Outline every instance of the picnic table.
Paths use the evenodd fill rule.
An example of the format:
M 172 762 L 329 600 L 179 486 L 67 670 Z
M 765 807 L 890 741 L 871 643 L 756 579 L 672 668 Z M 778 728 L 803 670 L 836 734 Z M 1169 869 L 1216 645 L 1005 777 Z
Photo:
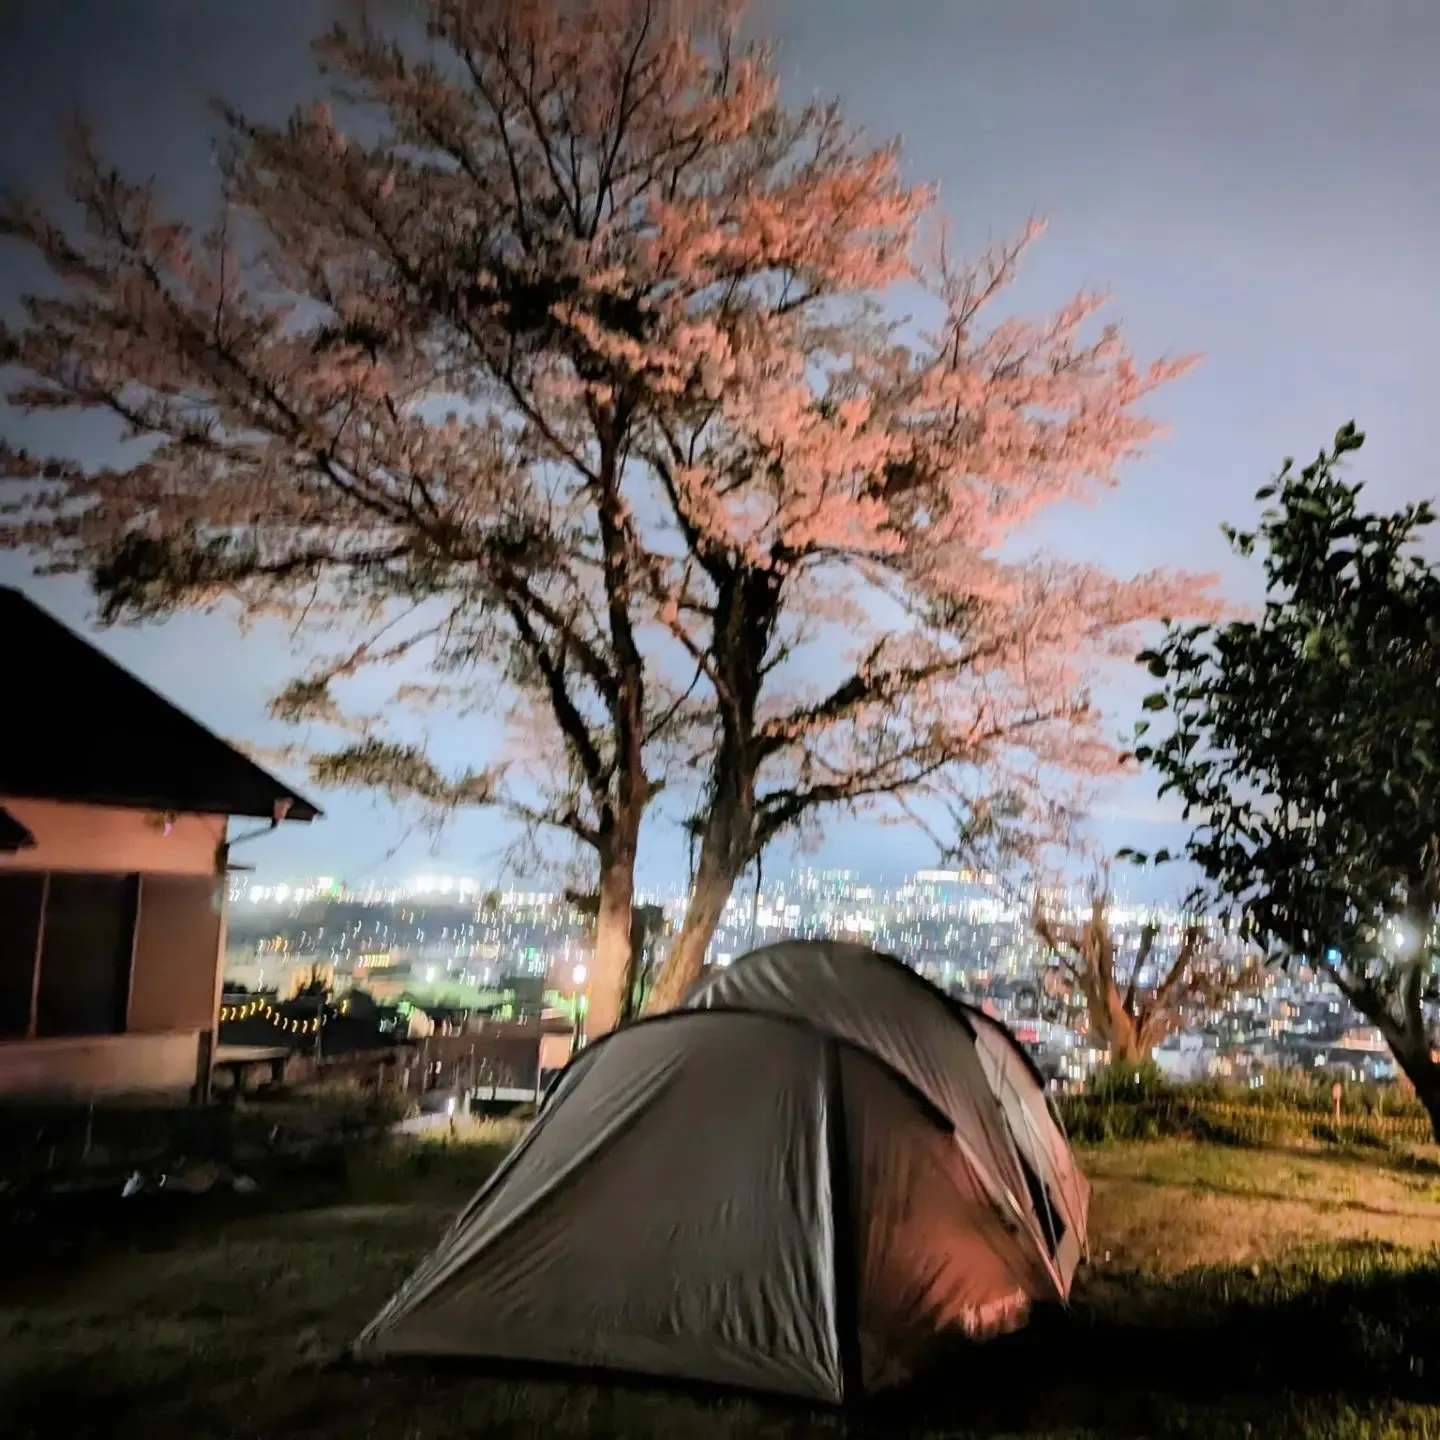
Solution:
M 288 1047 L 222 1045 L 216 1048 L 213 1067 L 215 1072 L 225 1074 L 229 1079 L 228 1092 L 234 1095 L 243 1094 L 249 1081 L 259 1072 L 268 1072 L 269 1084 L 278 1085 L 283 1081 L 286 1064 L 292 1052 Z

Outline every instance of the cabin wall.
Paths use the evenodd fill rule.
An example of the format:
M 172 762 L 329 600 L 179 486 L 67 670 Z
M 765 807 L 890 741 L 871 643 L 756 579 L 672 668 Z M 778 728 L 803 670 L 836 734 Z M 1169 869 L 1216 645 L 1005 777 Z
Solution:
M 10 799 L 0 795 L 0 805 L 31 832 L 36 846 L 10 854 L 0 854 L 0 869 L 205 875 L 216 873 L 220 846 L 226 837 L 227 821 L 223 816 L 179 816 L 168 822 L 155 812 L 75 805 L 39 800 Z
M 203 1030 L 213 1028 L 219 1003 L 219 960 L 223 947 L 224 880 L 220 877 L 141 875 L 126 1031 Z
M 0 1098 L 74 1100 L 144 1096 L 187 1099 L 196 1082 L 201 1051 L 199 1031 L 181 1032 L 31 1039 L 0 1043 Z

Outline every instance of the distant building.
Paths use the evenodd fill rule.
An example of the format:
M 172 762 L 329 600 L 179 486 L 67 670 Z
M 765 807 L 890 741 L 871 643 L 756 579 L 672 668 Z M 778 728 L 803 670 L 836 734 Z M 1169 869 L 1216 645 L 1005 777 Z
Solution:
M 1203 1078 L 1213 1073 L 1218 1060 L 1218 1054 L 1215 1046 L 1207 1044 L 1206 1037 L 1199 1033 L 1192 1032 L 1172 1036 L 1155 1049 L 1152 1056 L 1154 1063 L 1167 1077 L 1179 1081 L 1191 1081 Z
M 206 1093 L 213 1059 L 221 984 L 229 820 L 239 816 L 267 822 L 308 821 L 319 811 L 12 588 L 0 588 L 0 658 L 6 682 L 0 708 L 0 1098 L 27 1095 L 91 1097 L 137 1092 Z

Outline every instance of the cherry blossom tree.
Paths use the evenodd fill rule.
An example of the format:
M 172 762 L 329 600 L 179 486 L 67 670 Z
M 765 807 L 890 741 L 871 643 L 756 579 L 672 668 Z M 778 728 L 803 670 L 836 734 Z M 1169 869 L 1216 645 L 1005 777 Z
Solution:
M 792 115 L 780 106 L 765 52 L 736 45 L 734 7 L 719 1 L 500 4 L 482 0 L 415 0 L 427 43 L 398 41 L 364 20 L 334 28 L 316 44 L 332 100 L 274 128 L 223 107 L 224 223 L 202 235 L 166 214 L 159 193 L 110 169 L 82 136 L 72 188 L 84 229 L 54 219 L 25 197 L 6 197 L 0 232 L 40 253 L 60 291 L 28 298 L 24 323 L 0 331 L 0 360 L 29 374 L 9 399 L 23 410 L 98 411 L 116 419 L 130 445 L 107 467 L 7 449 L 6 540 L 44 555 L 49 569 L 94 574 L 110 619 L 230 603 L 248 618 L 277 614 L 305 627 L 339 626 L 327 655 L 276 703 L 284 718 L 348 724 L 334 686 L 367 666 L 422 656 L 469 697 L 500 689 L 541 710 L 568 763 L 538 815 L 593 849 L 599 870 L 591 1033 L 614 1023 L 629 959 L 633 875 L 642 819 L 657 787 L 645 757 L 677 706 L 644 650 L 646 611 L 664 566 L 649 563 L 631 474 L 644 437 L 713 364 L 708 320 L 752 231 L 785 246 L 796 171 L 820 168 L 838 196 L 889 161 L 835 150 L 833 114 L 819 105 Z M 318 763 L 324 780 L 373 784 L 441 806 L 496 800 L 499 777 L 483 764 L 447 775 L 422 748 L 367 731 Z M 871 231 L 913 204 L 895 183 L 878 184 L 836 246 L 868 251 Z
M 1100 490 L 1155 431 L 1136 407 L 1185 362 L 1137 366 L 1086 296 L 1045 321 L 981 320 L 1011 277 L 1020 246 L 968 267 L 949 261 L 928 190 L 903 183 L 894 147 L 869 146 L 831 105 L 783 106 L 768 50 L 737 42 L 738 7 L 721 0 L 413 0 L 424 43 L 362 20 L 332 29 L 316 46 L 332 98 L 273 127 L 222 106 L 223 223 L 200 234 L 165 213 L 159 193 L 119 175 L 82 139 L 73 188 L 84 228 L 63 224 L 21 196 L 6 200 L 0 230 L 46 260 L 60 291 L 29 298 L 23 323 L 0 331 L 0 361 L 26 372 L 18 407 L 108 413 L 130 441 L 106 467 L 7 449 L 4 539 L 96 580 L 109 619 L 225 604 L 248 619 L 278 614 L 325 652 L 275 703 L 282 718 L 356 732 L 314 763 L 325 782 L 370 785 L 438 807 L 500 803 L 578 840 L 599 868 L 590 1033 L 614 1024 L 630 967 L 635 856 L 672 747 L 702 734 L 698 883 L 655 995 L 668 1004 L 695 972 L 734 881 L 769 842 L 832 811 L 915 797 L 959 768 L 985 775 L 1024 754 L 1040 766 L 1103 771 L 1115 760 L 1086 692 L 1092 672 L 1147 617 L 1193 614 L 1201 594 L 1188 577 L 1124 578 L 1011 553 L 1024 524 L 1045 507 Z M 356 715 L 344 685 L 372 667 L 411 666 L 406 692 L 456 717 L 489 702 L 557 761 L 516 790 L 518 768 L 484 756 L 454 772 L 390 725 L 396 707 Z M 854 652 L 827 688 L 797 683 L 808 650 L 834 669 L 839 635 Z M 901 287 L 925 295 L 928 315 L 908 324 L 881 307 Z

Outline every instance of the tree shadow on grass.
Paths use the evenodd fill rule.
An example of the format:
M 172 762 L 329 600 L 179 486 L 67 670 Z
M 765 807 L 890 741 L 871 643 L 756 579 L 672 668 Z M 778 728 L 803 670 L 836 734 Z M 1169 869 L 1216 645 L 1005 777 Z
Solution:
M 223 1232 L 238 1221 L 261 1216 L 277 1216 L 332 1203 L 343 1179 L 343 1167 L 337 1176 L 313 1171 L 291 1184 L 265 1189 L 255 1194 L 240 1194 L 222 1185 L 205 1194 L 165 1193 L 124 1199 L 118 1188 L 42 1197 L 37 1203 L 0 1214 L 0 1244 L 7 1256 L 6 1285 L 12 1297 L 23 1299 L 33 1285 L 48 1288 L 119 1252 L 168 1252 Z
M 239 1222 L 317 1211 L 332 1214 L 337 1206 L 420 1206 L 442 1215 L 459 1209 L 494 1172 L 507 1150 L 501 1143 L 443 1144 L 402 1142 L 361 1148 L 334 1147 L 301 1157 L 275 1157 L 246 1169 L 260 1184 L 256 1193 L 238 1193 L 224 1180 L 200 1195 L 168 1190 L 123 1199 L 118 1182 L 103 1189 L 36 1196 L 32 1203 L 0 1203 L 0 1248 L 7 1257 L 5 1283 L 12 1295 L 24 1296 L 32 1286 L 52 1289 L 58 1280 L 82 1274 L 89 1267 L 119 1253 L 176 1251 L 227 1233 Z
M 1352 1403 L 1398 1400 L 1440 1403 L 1440 1267 L 1402 1249 L 1371 1241 L 1324 1249 L 1281 1266 L 1204 1268 L 1166 1282 L 1133 1276 L 1095 1277 L 1072 1312 L 1041 1312 L 1024 1331 L 985 1344 L 948 1346 L 918 1386 L 882 1406 L 885 1422 L 961 1426 L 972 1431 L 1008 1432 L 1062 1423 L 1072 1426 L 1153 1425 L 1193 1411 L 1237 1406 L 1246 1411 L 1297 1398 L 1334 1397 Z
M 1317 1162 L 1348 1167 L 1368 1173 L 1379 1171 L 1409 1176 L 1422 1176 L 1440 1179 L 1440 1159 L 1414 1148 L 1346 1143 L 1320 1145 L 1295 1143 L 1267 1146 L 1263 1153 L 1286 1158 L 1302 1166 Z

